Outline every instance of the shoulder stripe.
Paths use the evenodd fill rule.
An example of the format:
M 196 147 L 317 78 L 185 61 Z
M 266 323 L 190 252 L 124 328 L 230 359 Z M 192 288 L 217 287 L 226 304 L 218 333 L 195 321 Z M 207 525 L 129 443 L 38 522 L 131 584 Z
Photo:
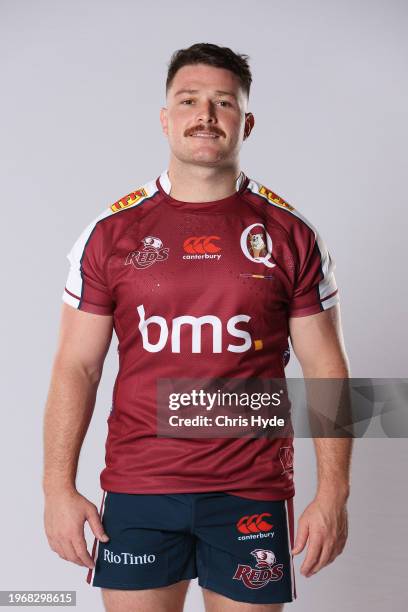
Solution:
M 63 299 L 77 308 L 79 308 L 82 300 L 83 288 L 82 263 L 84 258 L 87 246 L 91 238 L 99 223 L 114 215 L 139 206 L 154 197 L 158 192 L 156 181 L 152 180 L 118 200 L 113 204 L 105 209 L 84 228 L 82 232 L 72 246 L 67 256 L 70 263 L 70 270 L 67 282 L 67 286 L 64 291 Z
M 120 199 L 110 206 L 109 211 L 113 214 L 129 208 L 137 206 L 141 204 L 145 199 L 149 199 L 155 195 L 158 191 L 155 180 L 152 180 L 136 190 L 131 192 Z
M 252 179 L 248 183 L 247 189 L 251 191 L 252 193 L 261 197 L 265 200 L 270 204 L 276 207 L 287 211 L 305 223 L 309 227 L 316 232 L 316 230 L 312 224 L 298 211 L 290 204 L 271 190 L 258 182 Z
M 271 190 L 259 183 L 251 179 L 247 188 L 253 193 L 263 198 L 265 201 L 274 206 L 289 213 L 300 220 L 311 229 L 316 237 L 318 236 L 318 232 L 312 223 L 291 205 Z
M 158 190 L 154 179 L 152 180 L 142 186 L 122 197 L 111 205 L 100 214 L 92 223 L 96 225 L 100 221 L 110 216 L 140 205 L 154 196 L 158 193 Z
M 325 244 L 315 226 L 302 214 L 282 198 L 269 189 L 251 178 L 248 184 L 247 189 L 251 191 L 252 193 L 261 197 L 269 204 L 278 208 L 297 218 L 301 221 L 313 232 L 320 255 L 322 275 L 324 276 L 319 284 L 319 292 L 321 300 L 327 300 L 323 308 L 327 308 L 335 298 L 334 294 L 332 295 L 334 283 L 333 276 L 333 272 L 335 268 L 335 264 L 331 257 Z
M 255 183 L 257 189 L 257 193 L 261 195 L 271 203 L 282 208 L 284 208 L 290 211 L 294 211 L 294 207 L 274 192 L 263 185 L 258 184 L 253 181 L 250 182 Z M 249 183 L 248 188 L 253 190 Z
M 107 208 L 88 224 L 78 239 L 75 245 L 77 251 L 81 250 L 81 259 L 87 243 L 98 223 L 116 214 L 139 206 L 156 195 L 158 191 L 155 181 L 152 180 L 141 187 L 131 192 L 118 200 L 113 204 Z

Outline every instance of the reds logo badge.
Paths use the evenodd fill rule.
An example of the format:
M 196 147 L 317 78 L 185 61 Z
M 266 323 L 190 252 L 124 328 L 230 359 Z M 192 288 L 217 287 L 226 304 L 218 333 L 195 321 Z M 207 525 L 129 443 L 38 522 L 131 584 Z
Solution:
M 133 251 L 128 254 L 125 261 L 125 265 L 131 264 L 138 269 L 143 269 L 148 267 L 159 261 L 163 261 L 168 258 L 169 248 L 164 248 L 162 242 L 158 237 L 149 236 L 142 239 L 143 248 L 138 250 Z
M 256 563 L 255 568 L 245 564 L 239 564 L 232 579 L 241 580 L 247 588 L 256 589 L 265 587 L 269 582 L 273 582 L 281 580 L 283 576 L 283 564 L 277 564 L 275 555 L 271 550 L 259 549 L 254 549 L 251 553 L 255 558 L 257 562 Z

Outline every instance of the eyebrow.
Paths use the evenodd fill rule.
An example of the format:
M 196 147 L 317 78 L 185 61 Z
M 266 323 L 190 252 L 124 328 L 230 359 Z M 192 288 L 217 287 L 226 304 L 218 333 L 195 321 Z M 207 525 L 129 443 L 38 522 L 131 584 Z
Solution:
M 199 90 L 193 89 L 184 89 L 177 91 L 174 95 L 176 96 L 184 94 L 195 94 L 199 93 Z M 236 99 L 236 95 L 234 93 L 227 91 L 219 90 L 215 90 L 216 95 L 224 95 L 232 97 Z

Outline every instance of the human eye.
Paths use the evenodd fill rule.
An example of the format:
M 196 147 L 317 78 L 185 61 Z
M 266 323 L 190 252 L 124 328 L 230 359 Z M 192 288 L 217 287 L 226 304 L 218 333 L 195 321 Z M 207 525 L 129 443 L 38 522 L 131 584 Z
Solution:
M 232 106 L 231 103 L 225 100 L 221 100 L 220 99 L 219 104 L 224 107 L 228 106 Z
M 181 103 L 181 104 L 190 105 L 189 103 L 191 103 L 194 101 L 191 99 L 184 99 L 186 100 L 182 100 Z

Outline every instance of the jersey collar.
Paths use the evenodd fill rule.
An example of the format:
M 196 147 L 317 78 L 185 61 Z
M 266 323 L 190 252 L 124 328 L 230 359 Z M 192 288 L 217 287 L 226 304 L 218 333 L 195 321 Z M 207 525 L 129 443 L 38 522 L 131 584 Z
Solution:
M 171 184 L 168 173 L 168 169 L 164 169 L 158 180 L 163 191 L 168 195 L 170 194 Z M 238 193 L 243 185 L 246 178 L 246 175 L 241 171 L 235 183 L 235 188 Z

